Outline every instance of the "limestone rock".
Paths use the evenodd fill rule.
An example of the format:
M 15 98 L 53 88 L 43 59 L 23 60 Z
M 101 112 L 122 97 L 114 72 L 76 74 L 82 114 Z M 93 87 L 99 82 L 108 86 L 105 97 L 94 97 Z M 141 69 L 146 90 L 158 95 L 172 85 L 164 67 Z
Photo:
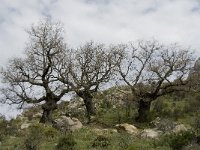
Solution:
M 24 123 L 21 125 L 21 129 L 25 129 L 31 126 L 31 123 Z
M 138 129 L 133 125 L 126 123 L 122 123 L 124 124 L 117 124 L 116 127 L 119 132 L 122 131 L 124 131 L 130 134 L 138 134 Z
M 146 138 L 158 138 L 158 137 L 162 132 L 158 130 L 154 129 L 144 129 L 141 134 L 141 137 Z
M 72 118 L 72 120 L 74 123 L 71 127 L 72 132 L 73 131 L 79 129 L 83 127 L 82 123 L 76 118 Z
M 42 113 L 39 112 L 35 114 L 34 113 L 33 118 L 41 118 L 42 117 Z
M 59 129 L 63 131 L 69 130 L 72 131 L 82 128 L 83 125 L 82 124 L 77 118 L 72 118 L 64 116 L 61 116 L 61 117 L 55 120 L 53 125 L 54 127 Z
M 173 130 L 174 133 L 177 133 L 183 131 L 187 131 L 189 129 L 183 124 L 179 124 L 178 126 L 177 124 Z

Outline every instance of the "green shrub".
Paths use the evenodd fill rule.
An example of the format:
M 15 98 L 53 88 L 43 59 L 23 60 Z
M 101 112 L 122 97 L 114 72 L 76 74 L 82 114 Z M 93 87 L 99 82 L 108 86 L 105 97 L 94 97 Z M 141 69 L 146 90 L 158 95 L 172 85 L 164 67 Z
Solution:
M 100 104 L 100 108 L 107 109 L 111 109 L 113 106 L 111 102 L 105 98 L 105 100 L 104 98 Z
M 183 115 L 183 110 L 182 110 L 179 108 L 175 108 L 173 112 L 173 118 L 176 120 L 180 117 L 184 116 Z
M 2 141 L 7 134 L 7 124 L 8 124 L 6 120 L 1 120 L 0 123 L 0 141 Z
M 165 150 L 165 149 L 163 146 L 162 149 L 157 148 L 160 146 L 156 145 L 155 144 L 155 140 L 153 139 L 135 139 L 125 150 L 159 150 L 157 149 L 161 150 Z
M 57 130 L 54 128 L 50 126 L 46 126 L 48 127 L 44 127 L 43 132 L 44 135 L 46 139 L 50 140 L 53 139 L 58 136 L 59 133 L 58 130 Z
M 200 120 L 199 116 L 196 116 L 193 121 L 192 124 L 194 128 L 198 135 L 199 133 L 200 135 Z
M 110 139 L 109 138 L 102 135 L 100 135 L 93 141 L 92 146 L 93 147 L 98 147 L 105 148 L 109 146 L 110 144 Z
M 4 124 L 0 123 L 0 142 L 3 141 L 4 137 L 5 139 L 6 133 L 6 126 L 5 128 Z
M 75 145 L 77 144 L 72 134 L 70 132 L 69 134 L 59 138 L 58 145 L 57 143 L 56 149 L 59 150 L 74 150 L 75 149 Z
M 153 101 L 153 105 L 152 110 L 155 115 L 163 117 L 172 117 L 173 115 L 173 110 L 171 106 L 170 105 L 169 101 L 165 101 L 164 99 L 160 99 L 156 100 L 154 103 Z
M 37 150 L 41 143 L 43 138 L 44 138 L 44 134 L 43 133 L 42 128 L 41 128 L 38 126 L 32 126 L 29 128 L 29 132 L 25 138 L 24 143 L 24 145 L 25 149 L 30 150 Z
M 191 114 L 199 111 L 200 103 L 200 101 L 199 96 L 194 97 L 196 98 L 185 99 L 187 100 L 187 103 L 184 108 L 184 112 L 187 113 Z
M 190 143 L 195 139 L 195 133 L 192 131 L 183 131 L 181 132 L 168 135 L 164 140 L 169 144 L 169 146 L 174 150 L 180 150 L 185 146 L 186 146 Z
M 196 143 L 193 143 L 183 148 L 183 150 L 200 150 L 200 145 Z
M 129 147 L 129 146 L 132 142 L 132 140 L 129 134 L 125 133 L 121 133 L 119 137 L 119 141 L 118 146 L 119 147 L 123 149 L 125 149 Z
M 154 105 L 153 110 L 158 113 L 161 113 L 166 106 L 162 100 L 159 100 L 155 101 Z
M 16 125 L 12 124 L 11 122 L 6 120 L 5 117 L 1 116 L 0 117 L 0 141 L 1 141 L 7 136 L 16 136 L 18 134 L 18 130 Z
M 32 130 L 35 130 L 41 133 L 39 134 L 42 135 L 44 138 L 44 140 L 51 140 L 57 137 L 59 133 L 59 131 L 52 127 L 52 126 L 44 124 L 38 123 L 37 124 L 33 124 L 30 128 L 26 129 L 29 130 L 25 132 L 32 132 Z

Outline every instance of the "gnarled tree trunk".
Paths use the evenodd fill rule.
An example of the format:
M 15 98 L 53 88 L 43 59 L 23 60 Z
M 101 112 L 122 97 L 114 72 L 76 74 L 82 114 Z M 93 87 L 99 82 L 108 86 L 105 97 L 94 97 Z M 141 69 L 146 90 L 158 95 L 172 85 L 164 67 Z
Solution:
M 140 99 L 138 109 L 138 116 L 134 119 L 138 122 L 145 122 L 149 121 L 150 117 L 149 119 L 150 111 L 151 101 L 145 101 L 144 99 Z
M 88 121 L 89 123 L 91 121 L 91 117 L 92 115 L 96 115 L 96 112 L 94 104 L 92 100 L 93 100 L 93 97 L 91 93 L 87 91 L 84 91 L 77 93 L 81 98 L 83 98 L 87 113 Z
M 53 123 L 53 120 L 52 115 L 54 110 L 57 109 L 57 103 L 56 105 L 57 101 L 53 100 L 52 100 L 50 101 L 49 101 L 42 105 L 43 112 L 42 116 L 40 120 L 40 123 Z
M 90 97 L 86 98 L 83 99 L 86 107 L 88 119 L 90 119 L 91 114 L 92 115 L 96 115 L 96 113 L 94 105 L 92 101 L 92 98 Z

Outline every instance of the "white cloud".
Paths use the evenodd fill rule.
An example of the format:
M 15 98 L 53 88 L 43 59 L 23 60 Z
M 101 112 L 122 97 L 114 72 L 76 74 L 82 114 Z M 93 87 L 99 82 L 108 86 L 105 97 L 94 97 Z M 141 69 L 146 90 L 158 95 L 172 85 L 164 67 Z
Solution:
M 9 57 L 21 55 L 27 40 L 27 35 L 24 30 L 24 29 L 29 27 L 32 23 L 37 23 L 38 21 L 46 16 L 50 16 L 55 20 L 63 22 L 66 32 L 66 41 L 72 46 L 77 46 L 87 41 L 92 40 L 109 44 L 110 43 L 115 43 L 126 42 L 138 39 L 148 39 L 152 37 L 165 43 L 177 42 L 184 46 L 191 46 L 198 51 L 200 47 L 199 37 L 200 33 L 199 25 L 200 23 L 200 4 L 199 0 L 122 0 L 47 0 L 2 0 L 0 7 L 0 63 L 5 64 Z
M 63 21 L 66 27 L 67 36 L 68 42 L 76 45 L 83 42 L 91 39 L 107 43 L 115 42 L 125 42 L 130 40 L 134 40 L 140 38 L 151 38 L 153 37 L 164 42 L 170 43 L 171 42 L 178 42 L 184 45 L 194 45 L 195 48 L 199 47 L 198 41 L 195 40 L 199 33 L 198 25 L 200 22 L 199 13 L 191 11 L 195 8 L 198 9 L 198 1 L 194 0 L 189 1 L 187 0 L 167 0 L 163 1 L 155 0 L 142 0 L 138 1 L 134 0 L 126 0 L 122 1 L 118 0 L 103 1 L 98 0 L 94 1 L 84 0 L 74 1 L 70 0 L 66 1 L 63 0 L 56 3 L 54 9 L 50 10 L 53 17 Z

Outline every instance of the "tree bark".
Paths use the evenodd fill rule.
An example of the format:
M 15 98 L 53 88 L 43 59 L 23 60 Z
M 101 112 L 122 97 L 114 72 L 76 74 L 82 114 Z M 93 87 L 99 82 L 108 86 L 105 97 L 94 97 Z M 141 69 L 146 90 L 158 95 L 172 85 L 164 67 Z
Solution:
M 90 97 L 86 98 L 83 99 L 86 107 L 87 112 L 87 116 L 90 122 L 90 120 L 91 115 L 96 115 L 96 113 L 94 105 L 92 101 L 92 98 Z
M 91 120 L 91 116 L 93 115 L 96 115 L 96 112 L 94 104 L 92 100 L 93 100 L 93 97 L 89 91 L 83 91 L 76 93 L 82 98 L 83 98 L 87 113 L 88 122 L 92 121 Z
M 142 99 L 139 101 L 138 116 L 134 119 L 138 122 L 145 122 L 149 121 L 150 117 L 149 118 L 150 114 L 150 111 L 151 101 L 144 101 L 144 99 Z
M 57 107 L 56 101 L 52 101 L 52 100 L 48 102 L 46 102 L 46 103 L 42 105 L 43 112 L 42 116 L 40 120 L 40 123 L 53 123 L 53 120 L 52 115 L 54 110 L 58 108 Z

